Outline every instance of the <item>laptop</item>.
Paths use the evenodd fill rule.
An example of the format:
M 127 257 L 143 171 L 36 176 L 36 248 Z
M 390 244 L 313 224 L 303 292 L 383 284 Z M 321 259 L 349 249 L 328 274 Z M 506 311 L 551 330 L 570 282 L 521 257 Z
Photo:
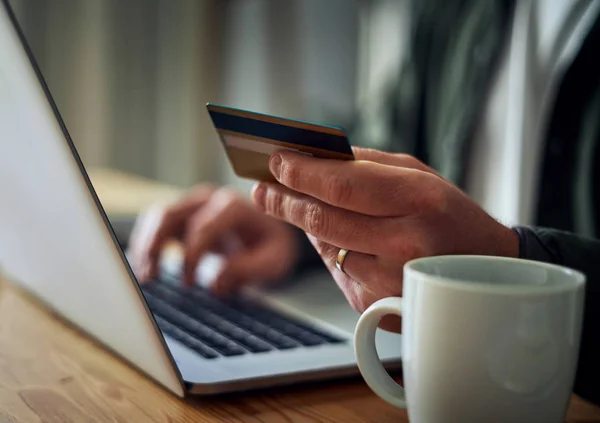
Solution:
M 265 290 L 250 288 L 231 300 L 220 301 L 199 285 L 192 288 L 183 288 L 175 271 L 166 264 L 160 278 L 142 286 L 138 284 L 77 152 L 7 0 L 0 1 L 0 268 L 5 277 L 23 288 L 70 323 L 98 341 L 141 372 L 177 396 L 192 394 L 208 395 L 348 376 L 358 374 L 351 337 L 359 315 L 351 309 L 328 273 L 306 273 L 293 283 L 277 289 Z M 389 369 L 400 368 L 401 335 L 378 331 L 376 339 L 379 356 Z

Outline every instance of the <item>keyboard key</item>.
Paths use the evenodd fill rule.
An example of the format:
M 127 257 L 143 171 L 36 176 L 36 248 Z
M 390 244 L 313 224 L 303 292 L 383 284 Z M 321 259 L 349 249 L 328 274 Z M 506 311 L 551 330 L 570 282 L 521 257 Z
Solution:
M 192 319 L 181 311 L 153 296 L 152 294 L 146 293 L 145 297 L 153 312 L 157 314 L 165 320 L 188 333 L 223 355 L 227 356 L 240 355 L 245 353 L 244 349 L 234 342 L 199 322 Z
M 308 333 L 307 334 L 303 334 L 298 336 L 299 339 L 302 344 L 306 346 L 313 346 L 320 345 L 326 342 L 323 338 L 319 337 L 319 336 Z
M 270 329 L 264 333 L 264 337 L 270 342 L 274 344 L 278 349 L 291 349 L 300 346 L 298 342 L 287 336 L 273 329 Z
M 264 352 L 269 351 L 273 349 L 273 347 L 261 339 L 253 335 L 248 335 L 244 340 L 244 345 L 252 352 L 258 353 L 259 352 Z
M 216 352 L 192 336 L 165 320 L 155 315 L 155 319 L 159 328 L 167 335 L 180 342 L 195 351 L 202 356 L 209 359 L 215 358 L 219 356 Z
M 228 341 L 227 344 L 217 348 L 219 352 L 220 352 L 225 356 L 234 356 L 241 355 L 245 354 L 245 351 L 239 345 L 232 341 Z

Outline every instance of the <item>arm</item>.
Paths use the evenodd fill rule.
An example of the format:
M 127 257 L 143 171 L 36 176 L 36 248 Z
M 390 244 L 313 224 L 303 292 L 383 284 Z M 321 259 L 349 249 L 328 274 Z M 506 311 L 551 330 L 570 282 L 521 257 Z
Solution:
M 578 367 L 574 388 L 574 392 L 585 399 L 600 404 L 600 241 L 575 235 L 567 232 L 543 228 L 518 227 L 514 229 L 519 233 L 520 243 L 520 254 L 522 258 L 558 264 L 581 271 L 587 276 L 585 306 Z

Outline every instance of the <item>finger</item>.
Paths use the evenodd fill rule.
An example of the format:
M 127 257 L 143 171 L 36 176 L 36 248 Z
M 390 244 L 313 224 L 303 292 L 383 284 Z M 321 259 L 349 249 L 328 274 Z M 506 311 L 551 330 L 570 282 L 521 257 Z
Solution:
M 341 273 L 345 274 L 350 277 L 358 281 L 366 281 L 372 279 L 366 276 L 376 268 L 376 256 L 349 250 L 343 264 Z M 340 248 L 320 240 L 309 234 L 306 234 L 310 241 L 319 254 L 327 268 L 333 273 L 340 272 L 336 265 L 337 257 L 340 251 Z M 348 260 L 350 255 L 353 255 L 352 260 Z
M 173 211 L 180 205 L 178 204 L 170 208 L 166 208 L 159 206 L 153 207 L 143 213 L 137 218 L 130 237 L 130 245 L 128 254 L 131 259 L 132 266 L 140 282 L 144 282 L 155 277 L 157 272 L 160 253 L 164 245 L 169 238 L 177 236 L 184 223 L 176 221 L 181 218 Z M 194 208 L 189 210 L 190 214 L 196 207 L 195 205 Z
M 272 216 L 285 221 L 324 241 L 342 248 L 350 249 L 368 254 L 380 254 L 386 252 L 387 246 L 382 240 L 388 239 L 390 233 L 395 233 L 399 221 L 395 219 L 382 219 L 357 213 L 332 206 L 309 196 L 291 190 L 278 184 L 260 183 L 255 188 L 253 192 L 253 199 L 259 209 Z
M 126 254 L 130 264 L 139 282 L 142 283 L 148 281 L 151 271 L 149 261 L 146 259 L 148 246 L 159 224 L 160 219 L 164 211 L 159 207 L 153 207 L 139 215 L 136 219 L 129 238 L 128 247 Z
M 213 186 L 205 185 L 194 190 L 177 203 L 163 210 L 158 209 L 153 211 L 147 218 L 144 230 L 145 231 L 144 240 L 140 248 L 141 264 L 146 270 L 146 278 L 155 278 L 158 272 L 158 264 L 161 251 L 167 241 L 172 238 L 179 237 L 182 233 L 188 218 L 206 203 L 215 190 Z
M 214 282 L 211 284 L 211 288 L 215 294 L 222 296 L 236 291 L 244 285 L 249 283 L 256 284 L 265 284 L 279 279 L 290 269 L 291 263 L 284 257 L 280 260 L 276 261 L 272 258 L 281 256 L 281 245 L 275 238 L 273 241 L 258 245 L 257 247 L 250 249 L 246 249 L 228 258 Z
M 364 160 L 374 162 L 385 165 L 415 169 L 433 174 L 438 175 L 436 171 L 411 155 L 399 153 L 389 153 L 378 150 L 358 147 L 352 147 L 353 152 L 357 160 Z
M 309 240 L 322 257 L 338 286 L 352 307 L 360 313 L 364 312 L 368 307 L 378 300 L 385 297 L 402 295 L 402 276 L 401 271 L 390 271 L 390 267 L 379 263 L 376 257 L 352 251 L 348 252 L 342 268 L 343 272 L 338 270 L 334 263 L 340 249 L 308 235 Z M 401 332 L 401 319 L 395 316 L 385 316 L 379 324 L 380 328 L 394 332 Z
M 336 263 L 340 248 L 317 239 L 309 235 L 308 237 L 330 271 L 343 273 L 364 286 L 364 289 L 374 295 L 387 296 L 392 296 L 397 294 L 401 291 L 402 271 L 402 265 L 389 262 L 379 257 L 349 250 L 343 262 L 342 271 L 337 268 Z
M 200 257 L 221 239 L 227 236 L 242 222 L 249 211 L 249 207 L 240 200 L 235 193 L 227 189 L 220 189 L 211 196 L 208 202 L 191 217 L 186 226 L 184 236 L 185 251 L 184 256 L 184 282 L 188 285 L 193 285 L 195 281 L 195 273 Z
M 415 169 L 386 165 L 364 160 L 349 161 L 322 159 L 285 151 L 273 153 L 270 162 L 270 168 L 277 181 L 291 189 L 318 199 L 330 205 L 368 215 L 384 217 L 407 215 L 437 199 L 433 196 L 439 192 L 439 179 L 430 173 Z

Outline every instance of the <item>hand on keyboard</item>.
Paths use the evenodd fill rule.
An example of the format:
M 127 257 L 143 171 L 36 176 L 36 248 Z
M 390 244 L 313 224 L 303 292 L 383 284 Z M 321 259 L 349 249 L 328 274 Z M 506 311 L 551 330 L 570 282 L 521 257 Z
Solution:
M 165 208 L 154 208 L 141 215 L 133 228 L 128 255 L 135 274 L 141 282 L 155 278 L 158 273 L 160 253 L 167 242 L 173 239 L 183 240 L 184 252 L 183 279 L 187 285 L 194 285 L 197 265 L 203 255 L 209 252 L 221 253 L 225 259 L 218 274 L 210 287 L 217 294 L 224 294 L 234 291 L 244 283 L 253 282 L 270 282 L 282 279 L 293 267 L 297 259 L 297 242 L 292 229 L 286 224 L 260 213 L 253 205 L 236 192 L 226 188 L 219 188 L 203 185 L 196 188 L 172 206 Z M 230 244 L 233 238 L 237 245 Z

